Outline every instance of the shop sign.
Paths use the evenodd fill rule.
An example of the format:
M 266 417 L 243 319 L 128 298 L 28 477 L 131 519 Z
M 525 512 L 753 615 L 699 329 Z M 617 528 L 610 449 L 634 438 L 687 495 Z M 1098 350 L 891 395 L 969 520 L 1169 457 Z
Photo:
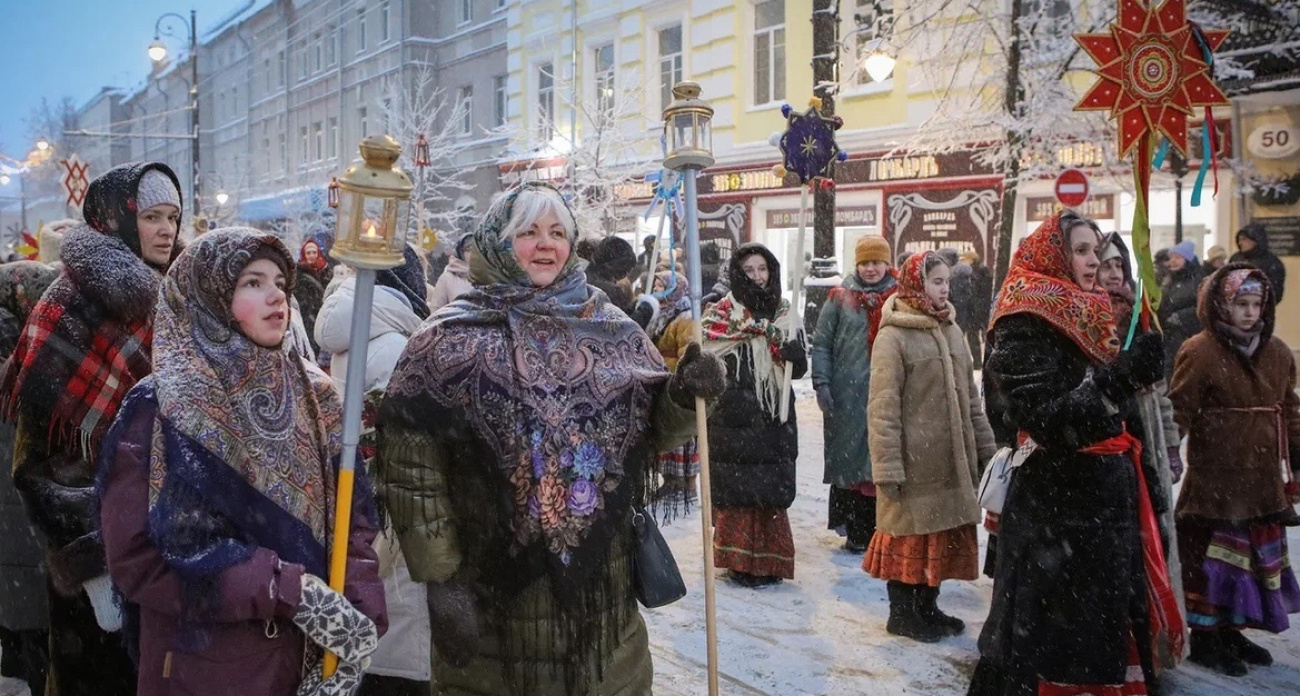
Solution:
M 1247 138 L 1246 145 L 1251 154 L 1262 159 L 1284 159 L 1300 151 L 1300 128 L 1289 124 L 1275 122 L 1260 126 L 1251 131 Z
M 836 227 L 872 227 L 878 224 L 877 206 L 873 205 L 865 206 L 840 206 L 836 208 L 835 223 Z M 767 211 L 767 229 L 791 229 L 799 226 L 799 208 L 787 208 Z M 811 207 L 804 215 L 807 226 L 813 225 L 813 211 Z
M 955 153 L 942 155 L 927 155 L 853 159 L 835 165 L 835 181 L 840 185 L 893 182 L 967 176 L 985 176 L 993 174 L 990 168 L 975 161 L 973 153 Z M 739 193 L 798 187 L 797 178 L 791 174 L 779 179 L 770 168 L 755 169 L 709 174 L 699 177 L 699 194 Z
M 1081 205 L 1073 209 L 1091 219 L 1098 220 L 1115 220 L 1114 195 L 1100 195 L 1089 198 Z M 1026 197 L 1027 221 L 1032 222 L 1040 222 L 1048 219 L 1063 209 L 1056 199 L 1051 197 Z
M 1285 217 L 1267 218 L 1255 217 L 1252 222 L 1263 226 L 1268 237 L 1270 249 L 1273 253 L 1279 256 L 1300 256 L 1300 217 Z
M 960 189 L 891 194 L 886 198 L 887 220 L 886 238 L 890 240 L 895 257 L 903 252 L 935 251 L 942 248 L 952 248 L 961 253 L 975 251 L 985 260 L 990 257 L 1001 194 L 997 189 Z

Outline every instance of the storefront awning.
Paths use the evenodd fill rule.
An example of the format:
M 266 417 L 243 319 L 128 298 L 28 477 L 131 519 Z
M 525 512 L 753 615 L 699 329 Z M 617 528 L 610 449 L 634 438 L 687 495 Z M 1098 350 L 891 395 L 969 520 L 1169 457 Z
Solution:
M 303 214 L 322 213 L 327 209 L 327 190 L 324 186 L 292 189 L 271 195 L 240 200 L 238 217 L 245 222 L 264 222 L 282 220 Z

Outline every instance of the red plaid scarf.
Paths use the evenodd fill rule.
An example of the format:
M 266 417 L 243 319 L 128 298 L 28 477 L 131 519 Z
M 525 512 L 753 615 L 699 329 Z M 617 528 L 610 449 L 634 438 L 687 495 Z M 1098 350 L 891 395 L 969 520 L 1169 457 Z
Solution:
M 94 464 L 100 443 L 127 392 L 151 370 L 152 317 L 127 321 L 111 316 L 93 297 L 94 293 L 80 289 L 66 272 L 57 279 L 31 313 L 0 383 L 0 418 L 12 422 L 20 416 L 33 422 L 48 422 L 48 445 L 58 447 L 76 447 L 87 460 Z

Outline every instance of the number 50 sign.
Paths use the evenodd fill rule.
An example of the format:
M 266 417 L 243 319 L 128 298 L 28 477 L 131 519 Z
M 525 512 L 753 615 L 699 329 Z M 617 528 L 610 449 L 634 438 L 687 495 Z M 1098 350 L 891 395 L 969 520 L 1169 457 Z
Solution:
M 1249 135 L 1247 139 L 1247 149 L 1257 157 L 1265 159 L 1279 159 L 1288 157 L 1300 151 L 1300 128 L 1294 125 L 1274 123 L 1257 127 Z

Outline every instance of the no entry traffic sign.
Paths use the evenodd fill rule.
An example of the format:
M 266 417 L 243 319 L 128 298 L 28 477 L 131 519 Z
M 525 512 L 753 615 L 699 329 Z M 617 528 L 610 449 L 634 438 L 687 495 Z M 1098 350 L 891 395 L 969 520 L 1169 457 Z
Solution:
M 1059 175 L 1055 183 L 1055 197 L 1060 204 L 1068 208 L 1080 207 L 1087 199 L 1089 194 L 1089 185 L 1086 175 L 1080 170 L 1072 168 L 1064 171 Z

